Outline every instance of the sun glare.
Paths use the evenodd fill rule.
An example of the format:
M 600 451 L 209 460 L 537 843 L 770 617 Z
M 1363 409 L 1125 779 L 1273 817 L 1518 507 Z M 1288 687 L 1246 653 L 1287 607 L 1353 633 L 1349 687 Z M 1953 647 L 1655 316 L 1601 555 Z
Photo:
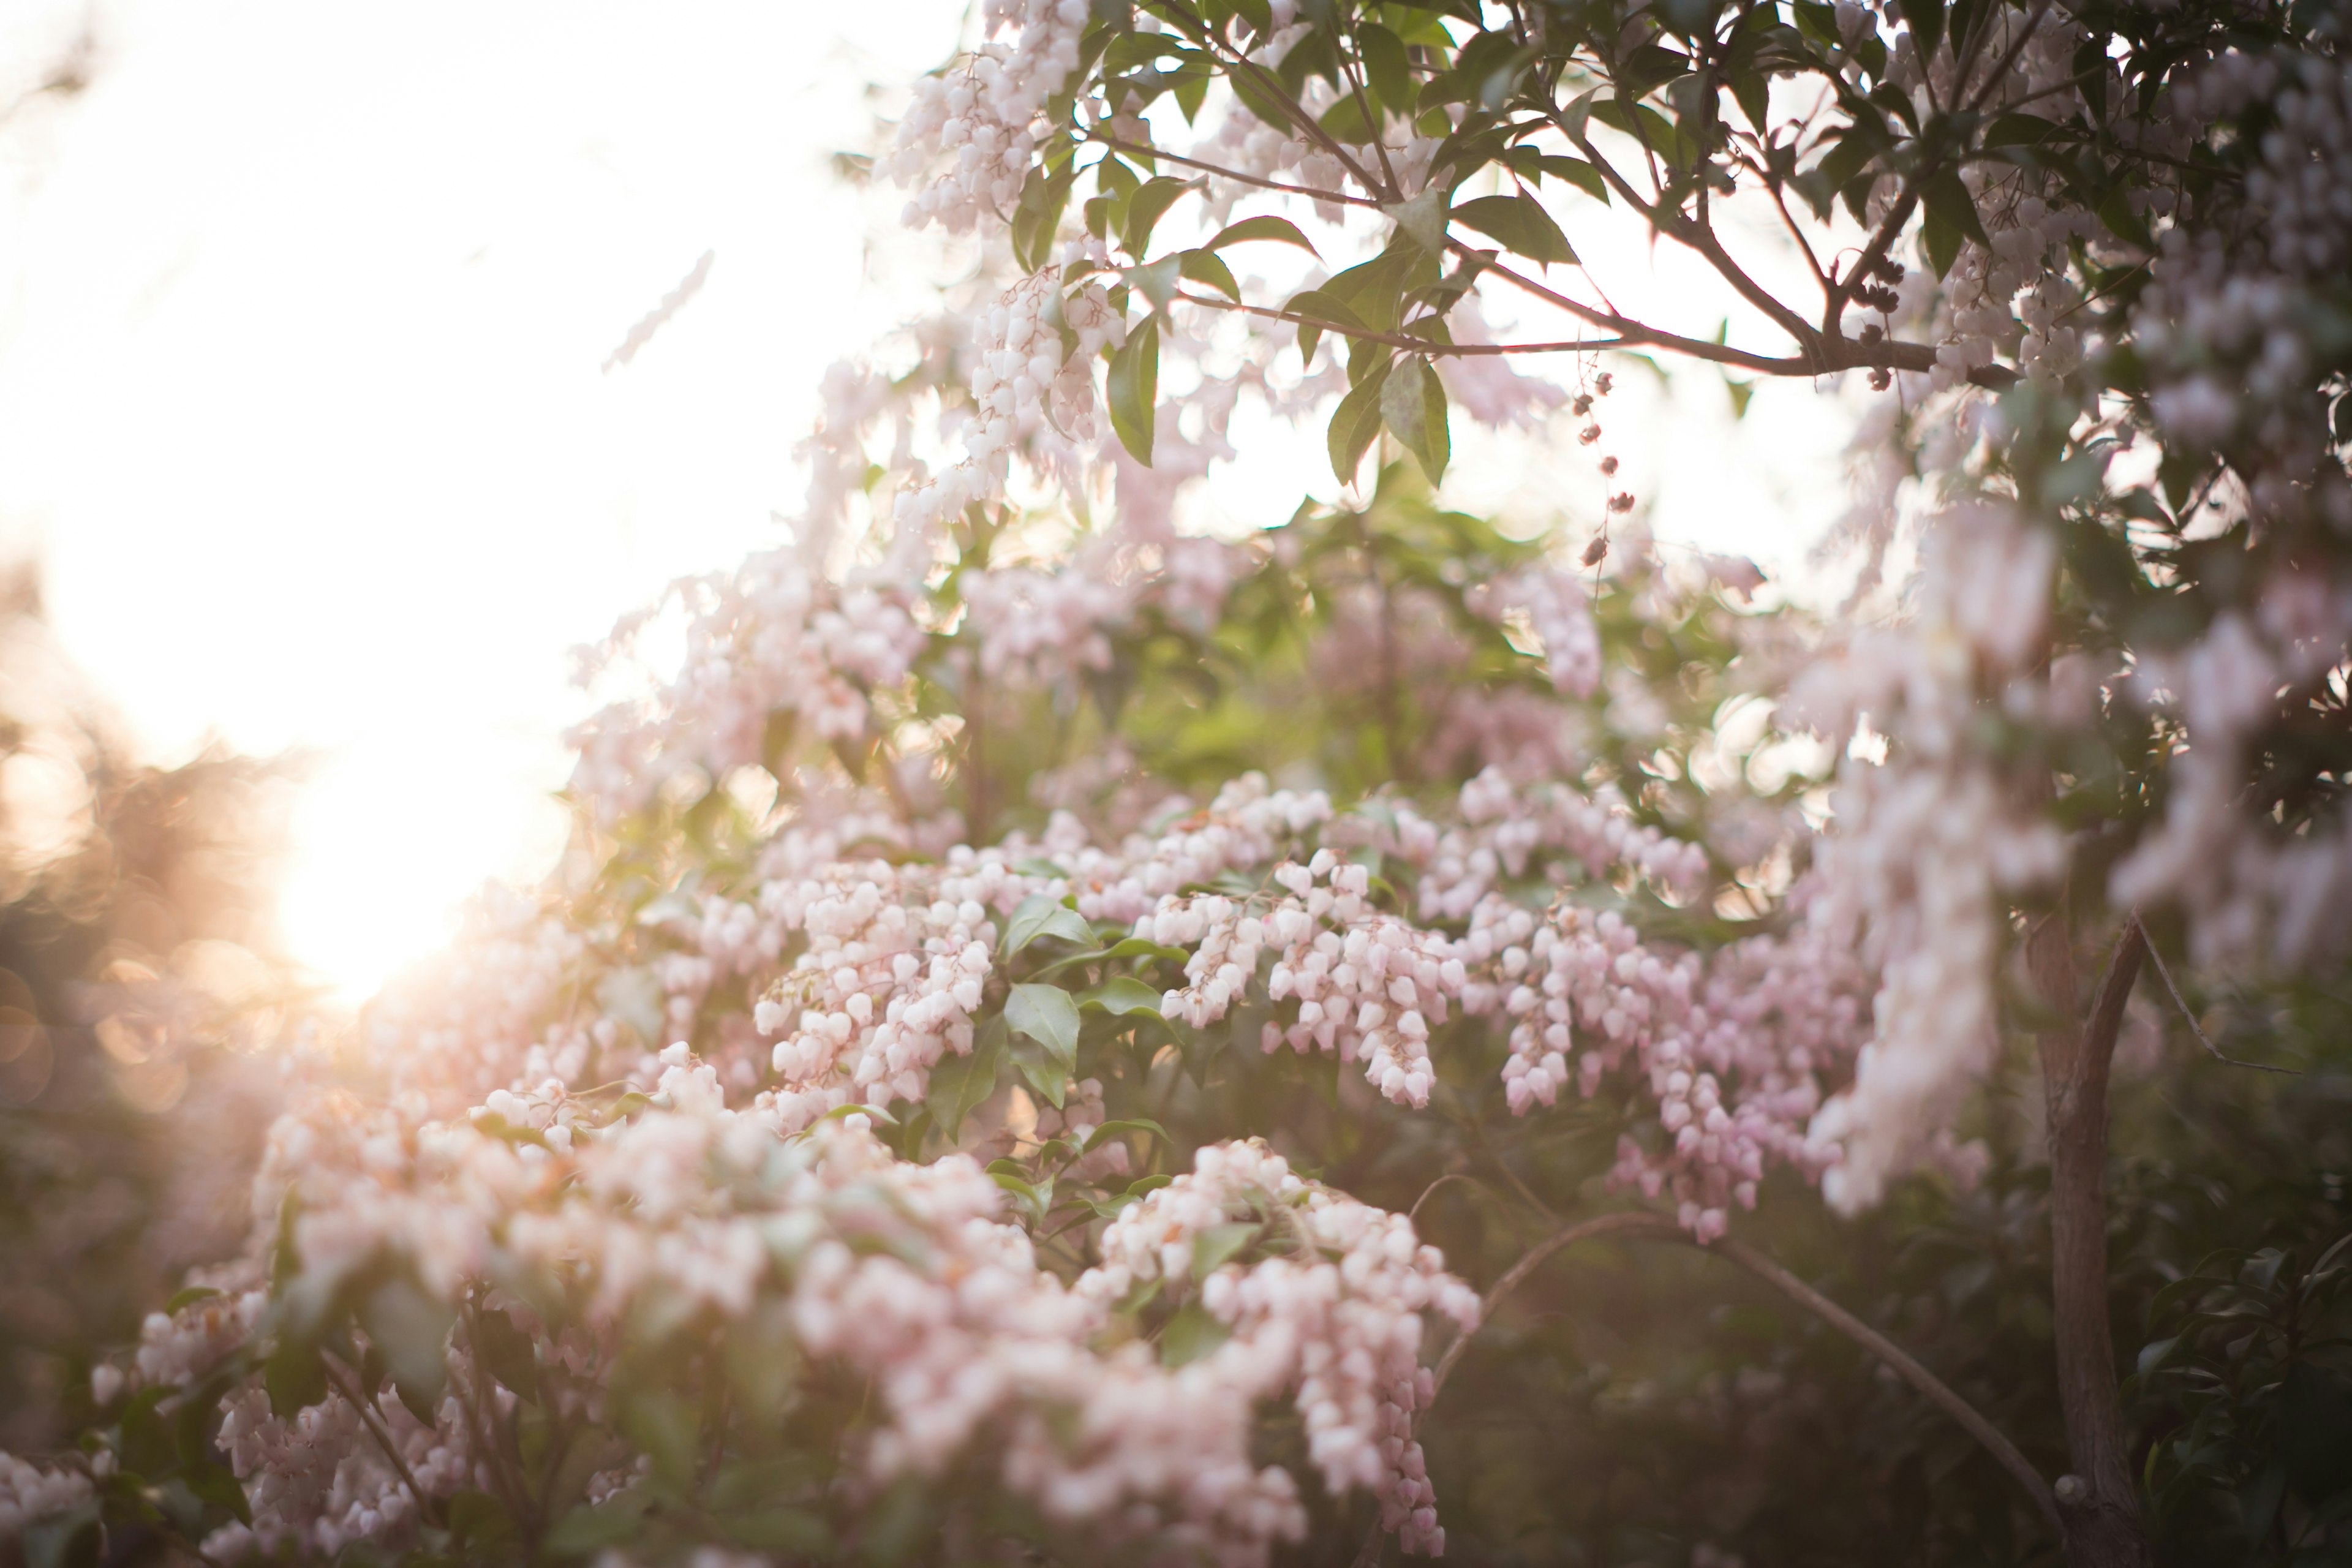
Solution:
M 280 898 L 281 918 L 293 958 L 327 983 L 340 1002 L 357 1006 L 403 964 L 440 946 L 450 934 L 458 908 L 488 874 L 517 886 L 534 882 L 551 869 L 565 841 L 567 815 L 552 799 L 517 788 L 485 788 L 483 780 L 454 773 L 419 781 L 416 772 L 386 765 L 386 759 L 355 751 L 329 762 L 314 777 L 292 822 L 289 862 Z

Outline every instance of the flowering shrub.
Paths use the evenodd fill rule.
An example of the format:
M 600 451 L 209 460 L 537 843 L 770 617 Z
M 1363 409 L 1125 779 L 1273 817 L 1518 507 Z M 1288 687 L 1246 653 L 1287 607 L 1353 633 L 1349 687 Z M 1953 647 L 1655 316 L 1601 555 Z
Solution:
M 2109 1334 L 2105 1095 L 2134 979 L 2160 946 L 2285 987 L 2344 958 L 2352 485 L 2345 476 L 2348 75 L 2330 14 L 2216 5 L 1292 5 L 1289 0 L 987 0 L 975 47 L 919 86 L 886 161 L 913 226 L 961 236 L 985 282 L 829 384 L 792 542 L 675 592 L 583 658 L 574 853 L 544 889 L 486 898 L 448 954 L 400 980 L 269 1135 L 252 1242 L 150 1317 L 137 1350 L 92 1370 L 92 1433 L 78 1456 L 7 1465 L 0 1522 L 47 1560 L 142 1528 L 210 1558 L 993 1560 L 1261 1563 L 1445 1552 L 1454 1481 L 1425 1423 L 1491 1312 L 1554 1250 L 1603 1234 L 1711 1248 L 1867 1350 L 1980 1447 L 2002 1521 L 2089 1564 L 2150 1559 Z M 1586 540 L 1524 539 L 1442 504 L 1454 409 L 1496 426 L 1559 420 L 1613 488 L 1603 353 L 1677 353 L 1754 376 L 1858 374 L 1886 398 L 1859 448 L 1853 613 L 1822 620 L 1765 602 L 1745 561 L 1661 559 L 1616 489 Z M 2035 1460 L 1919 1362 L 1742 1239 L 1760 1205 L 1868 1213 L 1910 1191 L 1966 1192 L 1994 1163 L 1980 1089 L 2028 1035 L 2045 1073 L 2053 1342 L 2065 1460 Z M 1345 500 L 1238 541 L 1179 531 L 1183 488 L 1225 460 L 1241 401 L 1321 425 Z M 1599 203 L 1707 263 L 1781 351 L 1620 315 L 1578 262 Z M 1555 1233 L 1476 1290 L 1431 1240 L 1451 1182 Z M 2341 1548 L 2340 1468 L 2295 1460 L 2243 1516 L 2252 1539 Z M 2283 1352 L 2297 1446 L 2344 1424 L 2341 1376 L 2297 1339 Z M 1755 280 L 1769 247 L 1810 280 L 1800 300 Z M 1879 585 L 1898 542 L 1919 563 L 1899 598 Z M 1506 331 L 1512 302 L 1570 337 Z

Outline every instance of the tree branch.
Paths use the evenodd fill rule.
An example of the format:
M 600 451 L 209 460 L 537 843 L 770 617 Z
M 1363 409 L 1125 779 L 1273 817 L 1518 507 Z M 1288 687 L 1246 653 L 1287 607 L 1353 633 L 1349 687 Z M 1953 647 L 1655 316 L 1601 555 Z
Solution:
M 364 1426 L 416 1504 L 421 1519 L 429 1523 L 439 1523 L 436 1510 L 418 1484 L 411 1469 L 368 1401 L 362 1399 L 331 1361 L 321 1356 L 321 1365 L 330 1384 L 341 1397 L 352 1405 Z
M 2028 968 L 2042 1000 L 2062 1021 L 2039 1034 L 2048 1112 L 2053 1334 L 2061 1400 L 2073 1469 L 2053 1492 L 2061 1507 L 2067 1561 L 2073 1568 L 2147 1568 L 2153 1561 L 2140 1520 L 2137 1486 L 2122 1414 L 2110 1327 L 2105 1232 L 2106 1088 L 2116 1035 L 2147 943 L 2137 919 L 2126 920 L 2086 1021 L 2077 1024 L 2079 1004 L 2070 920 L 2063 906 L 2035 923 L 2025 943 Z

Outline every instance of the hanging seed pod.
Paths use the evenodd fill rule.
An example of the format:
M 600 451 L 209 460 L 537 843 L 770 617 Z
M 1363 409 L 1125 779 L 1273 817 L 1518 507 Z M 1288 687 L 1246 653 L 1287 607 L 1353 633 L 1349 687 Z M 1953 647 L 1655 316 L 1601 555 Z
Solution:
M 1622 492 L 1609 500 L 1608 509 L 1611 513 L 1617 514 L 1630 511 L 1634 504 L 1634 497 L 1629 492 Z
M 1581 563 L 1586 567 L 1595 567 L 1604 560 L 1611 547 L 1606 534 L 1594 536 L 1581 554 Z
M 1601 428 L 1596 422 L 1586 426 L 1579 434 L 1580 444 L 1589 446 L 1599 439 L 1601 434 Z
M 1619 466 L 1619 459 L 1612 454 L 1601 458 L 1599 464 L 1600 472 L 1604 476 L 1613 476 Z

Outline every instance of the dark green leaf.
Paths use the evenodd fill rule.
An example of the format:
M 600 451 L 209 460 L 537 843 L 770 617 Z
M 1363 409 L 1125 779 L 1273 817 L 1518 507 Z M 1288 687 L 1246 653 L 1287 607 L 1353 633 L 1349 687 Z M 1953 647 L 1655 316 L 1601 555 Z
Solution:
M 1228 267 L 1212 252 L 1205 249 L 1195 249 L 1181 252 L 1178 259 L 1182 277 L 1214 289 L 1237 302 L 1241 297 L 1237 283 Z
M 2352 1485 L 2352 1395 L 2336 1376 L 2312 1363 L 2299 1360 L 2288 1368 L 2279 1399 L 2279 1450 L 2291 1488 L 2306 1502 L 2316 1505 Z
M 1375 22 L 1360 23 L 1357 31 L 1358 51 L 1368 80 L 1380 102 L 1399 114 L 1411 112 L 1417 93 L 1405 45 L 1393 32 Z
M 451 1531 L 461 1541 L 474 1544 L 509 1541 L 516 1533 L 515 1522 L 503 1502 L 493 1495 L 475 1489 L 458 1491 L 447 1503 L 447 1516 Z
M 1262 1226 L 1255 1220 L 1223 1224 L 1206 1228 L 1195 1236 L 1192 1246 L 1191 1277 L 1195 1284 L 1205 1280 L 1217 1269 L 1242 1251 L 1260 1233 Z
M 1108 1121 L 1097 1128 L 1086 1139 L 1081 1152 L 1090 1153 L 1113 1138 L 1138 1131 L 1147 1132 L 1165 1142 L 1169 1141 L 1169 1134 L 1157 1121 L 1140 1118 L 1129 1118 Z
M 1352 484 L 1364 454 L 1379 433 L 1381 422 L 1381 392 L 1391 372 L 1385 355 L 1374 373 L 1357 384 L 1339 405 L 1328 427 L 1327 444 L 1334 473 L 1342 484 Z
M 1943 37 L 1944 26 L 1943 0 L 1900 0 L 1900 14 L 1914 40 L 1921 62 L 1931 61 Z
M 1598 167 L 1582 160 L 1556 154 L 1543 154 L 1536 161 L 1540 174 L 1568 181 L 1587 194 L 1606 203 L 1612 200 L 1606 180 Z
M 1282 308 L 1286 313 L 1308 318 L 1310 322 L 1323 322 L 1340 327 L 1366 330 L 1366 325 L 1346 300 L 1321 289 L 1305 290 L 1288 300 Z M 1301 323 L 1298 328 L 1298 340 L 1303 365 L 1310 362 L 1324 329 L 1322 325 Z
M 1113 428 L 1130 455 L 1147 467 L 1150 465 L 1154 432 L 1159 341 L 1158 318 L 1151 315 L 1131 329 L 1126 343 L 1112 355 L 1107 377 L 1108 404 Z
M 1971 197 L 1956 169 L 1948 167 L 1937 171 L 1925 183 L 1921 197 L 1929 216 L 1935 217 L 1964 237 L 1988 247 L 1990 244 Z
M 405 1278 L 394 1276 L 372 1290 L 360 1308 L 360 1320 L 370 1339 L 382 1352 L 401 1402 L 422 1420 L 431 1423 L 447 1381 L 446 1346 L 457 1314 L 449 1305 L 427 1294 Z
M 491 1375 L 528 1403 L 538 1403 L 538 1384 L 536 1359 L 532 1342 L 505 1311 L 480 1311 L 474 1323 L 475 1337 Z
M 1087 947 L 1095 939 L 1091 926 L 1075 909 L 1045 894 L 1034 894 L 1023 900 L 1008 918 L 999 942 L 1000 954 L 1009 958 L 1039 938 L 1050 936 Z
M 698 1459 L 700 1423 L 685 1396 L 666 1387 L 626 1387 L 618 1400 L 618 1423 L 624 1436 L 652 1461 L 656 1475 L 669 1485 L 682 1487 L 691 1482 Z
M 1030 984 L 1013 986 L 1003 1015 L 1013 1036 L 1028 1038 L 1044 1047 L 1066 1074 L 1075 1067 L 1080 1023 L 1077 1006 L 1067 992 L 1049 984 Z
M 1081 1009 L 1104 1011 L 1117 1016 L 1137 1012 L 1159 1013 L 1163 994 L 1139 980 L 1126 976 L 1118 976 L 1082 994 L 1078 999 Z
M 289 1332 L 280 1332 L 264 1365 L 264 1384 L 274 1416 L 289 1422 L 302 1409 L 322 1403 L 328 1393 L 328 1379 L 322 1352 L 314 1339 Z
M 1451 455 L 1445 393 L 1430 361 L 1415 356 L 1396 368 L 1388 377 L 1382 388 L 1381 405 L 1382 419 L 1402 446 L 1416 457 L 1433 486 L 1442 479 Z
M 1480 197 L 1454 208 L 1452 216 L 1465 226 L 1496 239 L 1510 250 L 1547 266 L 1554 263 L 1573 264 L 1577 258 L 1564 234 L 1544 207 L 1529 195 Z
M 953 1144 L 964 1117 L 993 1093 L 1007 1046 L 1007 1031 L 1000 1016 L 982 1027 L 970 1052 L 961 1056 L 950 1051 L 942 1055 L 930 1071 L 926 1104 L 945 1139 Z
M 2130 205 L 2127 188 L 2118 183 L 2098 205 L 2096 211 L 2101 222 L 2118 237 L 2143 250 L 2154 250 L 2154 242 L 2144 223 Z
M 1213 252 L 1233 244 L 1264 240 L 1292 245 L 1306 250 L 1311 255 L 1318 255 L 1312 244 L 1291 221 L 1278 216 L 1261 216 L 1247 218 L 1223 228 L 1202 248 Z
M 1231 1329 L 1213 1317 L 1196 1298 L 1179 1310 L 1163 1328 L 1159 1343 L 1161 1362 L 1170 1368 L 1182 1366 L 1211 1353 L 1230 1336 Z

